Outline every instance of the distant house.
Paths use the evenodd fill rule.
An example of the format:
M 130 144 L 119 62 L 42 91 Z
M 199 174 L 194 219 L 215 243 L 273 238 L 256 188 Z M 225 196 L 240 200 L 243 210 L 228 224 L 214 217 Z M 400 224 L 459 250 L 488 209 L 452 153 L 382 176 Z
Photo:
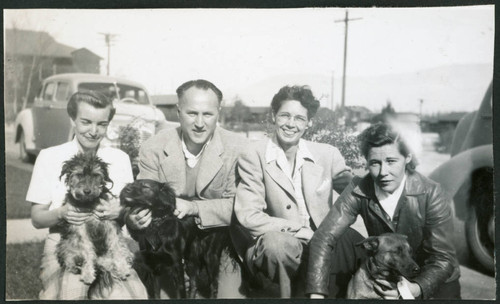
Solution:
M 271 110 L 270 106 L 261 107 L 254 106 L 250 107 L 246 107 L 248 111 L 243 120 L 244 121 L 250 123 L 255 123 L 260 124 L 266 121 Z M 233 106 L 223 106 L 221 113 L 221 120 L 222 124 L 229 123 L 234 123 L 234 117 L 231 117 L 233 109 Z
M 77 49 L 73 47 L 62 44 L 58 42 L 46 32 L 42 32 L 17 29 L 6 29 L 4 33 L 4 64 L 5 62 L 4 84 L 6 103 L 12 103 L 15 108 L 6 108 L 7 115 L 10 109 L 15 114 L 19 109 L 23 102 L 28 103 L 32 102 L 40 86 L 43 79 L 54 74 L 75 72 L 92 73 L 100 73 L 100 62 L 102 58 L 89 50 L 85 48 Z
M 165 94 L 163 95 L 152 95 L 151 97 L 153 104 L 163 112 L 167 121 L 174 121 L 178 122 L 179 120 L 177 114 L 177 108 L 178 98 L 176 94 Z
M 460 119 L 469 112 L 451 112 L 449 113 L 444 113 L 422 118 L 422 129 L 428 132 L 433 132 L 440 133 L 446 130 L 451 129 L 455 129 Z
M 346 106 L 345 109 L 345 115 L 346 115 L 345 119 L 355 125 L 359 122 L 364 122 L 368 121 L 373 117 L 373 113 L 367 108 L 363 106 Z

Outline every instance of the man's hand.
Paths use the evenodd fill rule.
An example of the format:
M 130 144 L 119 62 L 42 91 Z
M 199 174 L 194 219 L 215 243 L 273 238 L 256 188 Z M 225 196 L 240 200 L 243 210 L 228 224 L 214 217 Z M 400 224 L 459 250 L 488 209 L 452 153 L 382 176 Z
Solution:
M 391 285 L 388 281 L 380 279 L 376 279 L 374 285 L 373 285 L 375 290 L 379 295 L 385 299 L 399 299 L 399 292 L 396 286 Z
M 141 230 L 149 226 L 151 222 L 152 219 L 151 210 L 146 208 L 135 208 L 131 210 L 131 211 L 126 217 L 126 223 L 128 228 L 134 230 Z
M 302 239 L 309 241 L 312 237 L 314 233 L 311 228 L 303 227 L 297 231 L 294 236 L 297 238 Z
M 175 209 L 173 214 L 179 218 L 180 219 L 184 218 L 186 216 L 197 216 L 199 215 L 199 211 L 198 207 L 195 202 L 185 200 L 180 198 L 176 198 L 176 209 Z
M 108 195 L 108 199 L 101 199 L 101 204 L 98 205 L 93 212 L 94 215 L 101 220 L 114 220 L 118 218 L 122 209 L 120 202 L 118 198 L 111 195 Z
M 80 225 L 84 223 L 92 214 L 91 210 L 84 208 L 77 208 L 69 204 L 66 204 L 59 208 L 59 218 L 60 218 L 73 225 Z

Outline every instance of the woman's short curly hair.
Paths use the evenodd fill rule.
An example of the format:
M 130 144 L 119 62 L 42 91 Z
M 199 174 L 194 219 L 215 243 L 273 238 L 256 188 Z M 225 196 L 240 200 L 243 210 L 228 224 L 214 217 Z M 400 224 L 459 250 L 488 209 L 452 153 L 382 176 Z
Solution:
M 114 116 L 116 109 L 114 108 L 112 100 L 106 95 L 101 92 L 88 90 L 90 91 L 80 91 L 73 94 L 70 98 L 67 105 L 67 112 L 71 119 L 75 120 L 77 115 L 78 109 L 78 103 L 84 102 L 96 108 L 102 108 L 111 107 L 108 121 L 111 121 Z
M 366 159 L 371 148 L 376 147 L 380 147 L 389 144 L 397 144 L 399 152 L 405 157 L 412 154 L 411 162 L 406 165 L 406 169 L 413 172 L 418 164 L 418 160 L 401 134 L 390 123 L 380 122 L 370 126 L 370 127 L 366 129 L 358 136 L 358 140 L 361 153 Z
M 307 109 L 308 119 L 311 119 L 316 113 L 321 103 L 314 97 L 312 92 L 309 86 L 285 86 L 280 89 L 278 93 L 274 95 L 271 103 L 271 107 L 274 115 L 276 114 L 282 105 L 284 101 L 292 100 L 296 100 L 300 102 L 303 107 Z

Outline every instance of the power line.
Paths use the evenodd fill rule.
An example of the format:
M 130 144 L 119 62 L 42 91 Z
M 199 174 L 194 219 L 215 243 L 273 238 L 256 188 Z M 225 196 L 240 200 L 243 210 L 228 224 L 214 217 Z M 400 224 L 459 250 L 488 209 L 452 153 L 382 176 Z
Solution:
M 109 77 L 110 73 L 110 65 L 111 45 L 113 45 L 112 42 L 114 42 L 115 37 L 119 35 L 116 34 L 106 33 L 98 33 L 104 36 L 106 45 L 108 49 L 107 64 L 107 74 Z
M 336 20 L 335 23 L 340 22 L 344 22 L 345 24 L 345 30 L 344 51 L 343 72 L 342 97 L 341 102 L 341 109 L 343 110 L 345 106 L 345 98 L 346 78 L 346 72 L 347 52 L 348 32 L 348 22 L 350 21 L 359 20 L 363 18 L 353 18 L 349 19 L 348 16 L 348 10 L 346 10 L 345 15 L 345 19 L 340 20 Z

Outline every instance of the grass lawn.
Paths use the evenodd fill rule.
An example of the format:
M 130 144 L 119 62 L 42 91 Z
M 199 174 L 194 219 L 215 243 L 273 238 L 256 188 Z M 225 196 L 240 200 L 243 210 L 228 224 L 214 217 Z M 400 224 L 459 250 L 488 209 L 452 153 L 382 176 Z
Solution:
M 38 242 L 34 243 L 14 244 L 9 244 L 6 246 L 5 289 L 5 300 L 11 300 L 38 299 L 38 294 L 42 287 L 39 277 L 41 260 L 42 256 L 44 242 Z
M 5 168 L 6 172 L 6 212 L 7 210 L 6 219 L 15 219 L 30 218 L 30 211 L 31 205 L 25 201 L 26 195 L 31 177 L 31 172 L 24 170 L 19 169 L 13 166 L 6 164 Z

